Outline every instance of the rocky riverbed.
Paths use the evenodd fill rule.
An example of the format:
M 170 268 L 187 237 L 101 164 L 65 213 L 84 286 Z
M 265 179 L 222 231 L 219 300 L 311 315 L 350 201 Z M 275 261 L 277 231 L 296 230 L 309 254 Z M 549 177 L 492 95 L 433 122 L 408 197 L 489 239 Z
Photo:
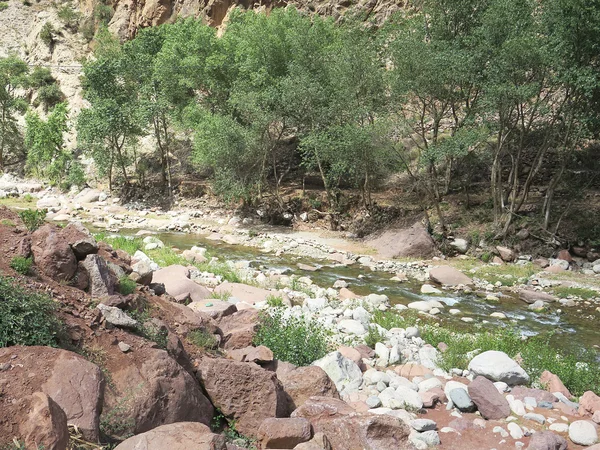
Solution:
M 590 269 L 575 257 L 533 262 L 523 256 L 513 265 L 504 261 L 470 267 L 471 260 L 392 261 L 359 252 L 366 247 L 343 241 L 294 234 L 248 231 L 239 217 L 194 222 L 191 212 L 133 214 L 112 212 L 117 202 L 89 190 L 53 206 L 51 192 L 39 195 L 38 206 L 51 210 L 50 220 L 59 223 L 80 219 L 92 227 L 137 234 L 139 248 L 128 256 L 116 243 L 131 240 L 103 235 L 115 248 L 96 241 L 83 226 L 74 223 L 63 229 L 48 224 L 31 234 L 24 231 L 15 215 L 6 214 L 2 225 L 4 268 L 13 255 L 33 256 L 36 272 L 60 302 L 72 341 L 81 344 L 93 361 L 87 369 L 82 358 L 66 351 L 9 347 L 0 353 L 0 381 L 11 397 L 32 395 L 23 411 L 49 411 L 52 419 L 42 431 L 25 429 L 27 421 L 11 409 L 21 434 L 26 442 L 44 442 L 48 448 L 66 449 L 67 423 L 76 425 L 86 440 L 134 433 L 116 448 L 189 448 L 190 442 L 203 442 L 198 448 L 241 449 L 245 439 L 229 439 L 208 429 L 216 407 L 225 418 L 235 422 L 236 432 L 256 439 L 255 445 L 264 448 L 326 449 L 343 450 L 404 448 L 533 449 L 597 448 L 600 398 L 589 388 L 574 396 L 556 375 L 535 366 L 529 374 L 523 367 L 523 355 L 473 348 L 460 367 L 447 366 L 443 355 L 452 351 L 445 342 L 428 343 L 432 330 L 454 324 L 493 330 L 512 318 L 500 308 L 508 296 L 526 312 L 562 316 L 562 309 L 575 309 L 593 318 L 597 307 L 595 264 Z M 256 346 L 255 335 L 263 313 L 279 315 L 280 320 L 319 324 L 327 337 L 327 353 L 303 368 L 278 360 L 271 348 Z M 92 377 L 86 399 L 74 402 L 61 396 L 61 370 L 67 370 L 67 362 Z M 199 330 L 214 337 L 219 349 L 217 355 L 200 351 L 189 337 Z M 485 316 L 465 313 L 452 300 L 469 297 L 475 302 L 492 305 Z M 167 238 L 182 235 L 154 234 L 162 230 L 179 230 L 198 243 L 173 250 Z M 24 373 L 37 373 L 31 364 L 40 358 L 50 364 L 43 377 L 23 386 Z M 118 293 L 126 278 L 138 284 L 132 296 Z M 382 276 L 388 289 L 373 289 L 369 277 Z M 581 362 L 573 371 L 598 371 L 598 367 Z M 153 317 L 139 316 L 140 304 L 149 304 Z M 566 297 L 551 290 L 556 286 L 571 288 Z M 114 429 L 114 415 L 123 422 L 124 431 Z M 406 291 L 401 302 L 391 286 Z M 159 337 L 164 330 L 167 343 L 158 345 Z M 169 401 L 156 402 L 162 391 Z M 382 326 L 382 317 L 389 319 L 389 326 Z M 203 230 L 204 238 L 192 233 Z

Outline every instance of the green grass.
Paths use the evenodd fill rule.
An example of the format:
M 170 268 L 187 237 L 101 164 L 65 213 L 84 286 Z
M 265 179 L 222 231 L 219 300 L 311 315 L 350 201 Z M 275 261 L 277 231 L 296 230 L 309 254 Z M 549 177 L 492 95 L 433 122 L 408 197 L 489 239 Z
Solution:
M 214 335 L 205 330 L 196 330 L 189 333 L 187 337 L 192 344 L 200 349 L 207 351 L 212 351 L 218 349 L 218 342 Z
M 8 3 L 3 1 L 0 1 L 0 11 L 2 11 L 8 8 Z
M 570 296 L 574 296 L 579 297 L 585 300 L 588 300 L 596 297 L 600 298 L 600 292 L 591 289 L 575 287 L 568 287 L 560 286 L 558 287 L 554 287 L 553 290 L 554 294 L 561 298 L 567 298 Z
M 62 329 L 62 324 L 56 315 L 57 304 L 47 295 L 28 291 L 16 284 L 14 280 L 0 276 L 0 347 L 19 345 L 58 346 L 58 334 Z
M 434 346 L 444 341 L 448 346 L 448 350 L 440 355 L 438 366 L 447 371 L 454 368 L 467 369 L 470 359 L 468 355 L 472 351 L 478 353 L 490 350 L 502 351 L 514 359 L 518 354 L 522 359 L 522 366 L 531 377 L 532 382 L 537 381 L 543 371 L 547 370 L 559 376 L 573 395 L 581 395 L 588 389 L 600 394 L 600 370 L 596 350 L 579 348 L 567 353 L 550 346 L 551 333 L 523 339 L 519 333 L 510 328 L 498 328 L 491 332 L 487 331 L 463 333 L 430 323 L 425 319 L 418 317 L 411 311 L 396 312 L 388 311 L 373 313 L 373 322 L 379 324 L 385 328 L 404 327 L 418 324 L 422 340 Z
M 15 227 L 16 225 L 17 224 L 13 221 L 9 219 L 2 219 L 1 221 L 0 219 L 0 224 L 4 225 L 5 226 Z
M 376 326 L 370 325 L 367 333 L 365 337 L 365 344 L 371 348 L 375 348 L 375 345 L 379 342 L 385 342 L 385 336 Z
M 260 325 L 253 342 L 256 346 L 263 345 L 272 350 L 275 358 L 284 361 L 300 366 L 306 366 L 326 355 L 329 349 L 327 340 L 328 334 L 325 328 L 318 322 L 304 317 L 284 317 L 285 308 L 274 308 L 261 314 Z
M 143 250 L 144 246 L 142 239 L 136 237 L 116 236 L 103 233 L 94 234 L 97 241 L 102 241 L 110 245 L 115 249 L 120 249 L 132 255 L 138 250 L 142 251 L 161 267 L 166 267 L 172 265 L 182 265 L 187 266 L 192 265 L 202 272 L 209 272 L 221 277 L 225 280 L 238 283 L 241 281 L 239 276 L 228 264 L 219 262 L 210 262 L 211 256 L 207 254 L 208 262 L 196 262 L 192 263 L 188 261 L 169 247 L 165 247 L 147 251 Z
M 530 263 L 522 265 L 510 264 L 497 265 L 499 266 L 488 265 L 479 267 L 474 275 L 476 277 L 484 280 L 492 284 L 494 284 L 499 281 L 505 286 L 512 286 L 525 283 L 527 279 L 537 272 L 536 268 Z
M 119 279 L 119 292 L 123 295 L 127 295 L 131 294 L 135 291 L 136 287 L 136 282 L 130 279 L 126 276 L 124 276 Z
M 97 241 L 101 241 L 106 243 L 112 246 L 114 250 L 118 249 L 122 250 L 131 255 L 132 255 L 137 251 L 143 249 L 144 245 L 141 238 L 137 238 L 131 237 L 110 235 L 105 232 L 94 234 Z
M 209 298 L 218 300 L 223 301 L 228 301 L 231 296 L 231 293 L 227 291 L 223 292 L 218 292 L 212 291 Z
M 25 258 L 21 256 L 17 256 L 12 259 L 10 263 L 10 267 L 19 273 L 23 275 L 27 275 L 30 271 L 33 264 L 32 258 Z

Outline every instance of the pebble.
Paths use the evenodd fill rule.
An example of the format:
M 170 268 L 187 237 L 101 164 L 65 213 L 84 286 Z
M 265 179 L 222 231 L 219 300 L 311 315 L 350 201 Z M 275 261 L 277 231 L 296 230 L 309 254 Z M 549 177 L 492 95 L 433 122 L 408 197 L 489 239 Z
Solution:
M 507 427 L 510 434 L 512 438 L 517 440 L 521 439 L 525 436 L 524 435 L 523 431 L 519 425 L 513 422 L 510 422 Z
M 523 415 L 523 418 L 526 419 L 531 420 L 543 425 L 546 421 L 545 417 L 543 415 L 534 413 L 527 413 Z
M 554 423 L 549 426 L 549 431 L 554 431 L 558 433 L 567 433 L 569 429 L 569 424 L 563 423 Z
M 381 406 L 382 404 L 380 399 L 376 396 L 371 396 L 367 398 L 366 403 L 369 407 L 370 408 L 377 408 Z
M 494 432 L 492 433 L 498 433 L 502 436 L 501 437 L 505 438 L 509 436 L 509 433 L 503 428 L 499 426 L 495 426 L 492 431 Z
M 412 427 L 412 428 L 419 432 L 422 432 L 434 430 L 437 428 L 437 424 L 435 421 L 427 419 L 416 419 L 409 422 Z
M 119 342 L 118 345 L 119 349 L 124 353 L 127 353 L 131 348 L 131 346 L 123 342 Z

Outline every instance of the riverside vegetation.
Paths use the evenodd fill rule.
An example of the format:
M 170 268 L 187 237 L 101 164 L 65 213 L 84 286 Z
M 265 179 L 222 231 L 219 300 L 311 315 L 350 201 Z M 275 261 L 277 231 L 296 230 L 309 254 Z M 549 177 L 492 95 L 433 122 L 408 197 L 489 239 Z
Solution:
M 282 184 L 316 173 L 325 191 L 325 201 L 310 199 L 335 228 L 353 200 L 344 191 L 348 186 L 359 190 L 362 205 L 374 213 L 378 212 L 372 194 L 392 174 L 404 171 L 443 236 L 448 230 L 443 198 L 451 192 L 463 192 L 468 207 L 475 186 L 486 186 L 493 237 L 506 238 L 529 205 L 534 186 L 543 192 L 534 221 L 543 234 L 558 235 L 570 207 L 556 201 L 560 196 L 581 196 L 593 183 L 597 173 L 598 73 L 594 43 L 600 31 L 598 5 L 580 0 L 470 0 L 464 3 L 429 0 L 412 4 L 380 27 L 370 26 L 359 13 L 336 22 L 328 18 L 302 15 L 293 8 L 275 9 L 270 15 L 233 10 L 221 34 L 195 19 L 139 30 L 135 38 L 122 44 L 101 26 L 96 35 L 94 57 L 84 64 L 83 90 L 90 107 L 83 110 L 76 121 L 79 148 L 94 159 L 98 176 L 112 187 L 122 186 L 127 197 L 137 186 L 143 190 L 157 176 L 170 193 L 174 188 L 174 171 L 209 174 L 214 191 L 228 201 L 266 202 L 279 213 L 295 208 L 293 199 L 283 199 Z M 49 117 L 45 120 L 33 113 L 28 115 L 26 137 L 22 146 L 1 144 L 0 161 L 27 158 L 27 171 L 66 187 L 85 183 L 81 165 L 65 149 L 62 136 L 68 129 L 66 104 L 56 94 L 48 99 Z M 4 107 L 2 142 L 18 140 L 14 114 L 25 106 L 17 87 L 54 86 L 47 74 L 27 75 L 28 68 L 14 59 L 2 60 Z M 577 238 L 596 241 L 599 225 L 585 218 L 577 224 Z M 154 144 L 154 150 L 140 148 L 143 139 Z

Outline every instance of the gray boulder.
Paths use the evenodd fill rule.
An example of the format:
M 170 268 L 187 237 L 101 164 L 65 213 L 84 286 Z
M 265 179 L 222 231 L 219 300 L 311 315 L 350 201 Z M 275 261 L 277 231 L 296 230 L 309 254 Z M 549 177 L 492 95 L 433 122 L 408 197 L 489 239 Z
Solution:
M 344 394 L 357 391 L 361 385 L 363 380 L 362 373 L 358 365 L 350 359 L 346 358 L 338 351 L 334 351 L 312 364 L 319 367 L 324 370 L 334 383 L 339 393 Z
M 506 383 L 511 386 L 515 385 L 526 384 L 529 382 L 529 376 L 516 362 L 503 352 L 497 351 L 486 351 L 474 357 L 469 363 L 468 368 L 473 374 L 483 376 L 493 381 L 501 381 Z

